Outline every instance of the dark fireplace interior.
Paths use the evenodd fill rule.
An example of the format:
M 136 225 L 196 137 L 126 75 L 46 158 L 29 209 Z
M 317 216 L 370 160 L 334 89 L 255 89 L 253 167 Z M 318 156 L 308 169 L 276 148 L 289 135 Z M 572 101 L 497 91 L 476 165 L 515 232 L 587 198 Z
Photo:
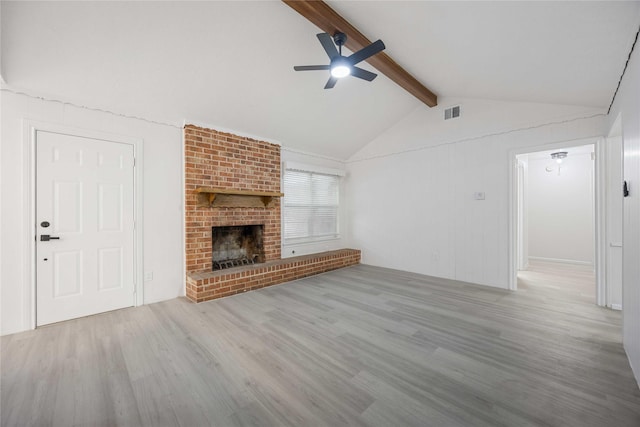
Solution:
M 244 226 L 234 226 L 212 227 L 212 242 L 213 252 L 212 256 L 213 266 L 213 270 L 219 270 L 239 266 L 265 262 L 265 257 L 263 243 L 263 225 L 248 225 Z

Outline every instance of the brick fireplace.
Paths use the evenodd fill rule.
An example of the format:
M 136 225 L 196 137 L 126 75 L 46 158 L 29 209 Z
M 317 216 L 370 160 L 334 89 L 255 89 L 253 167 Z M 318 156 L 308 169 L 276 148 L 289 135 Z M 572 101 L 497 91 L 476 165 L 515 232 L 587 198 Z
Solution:
M 259 288 L 360 262 L 360 251 L 347 249 L 309 256 L 281 260 L 281 203 L 280 198 L 281 168 L 280 147 L 274 144 L 187 124 L 184 129 L 185 161 L 185 242 L 187 275 L 186 294 L 191 301 L 198 302 Z M 263 255 L 260 260 L 265 263 L 213 271 L 212 227 L 235 227 L 260 225 Z

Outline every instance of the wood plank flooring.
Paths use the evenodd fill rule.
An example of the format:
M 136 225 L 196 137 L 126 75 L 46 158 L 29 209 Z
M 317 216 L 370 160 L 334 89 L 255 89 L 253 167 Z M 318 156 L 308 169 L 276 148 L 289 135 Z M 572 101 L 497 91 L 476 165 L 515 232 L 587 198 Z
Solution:
M 360 265 L 289 283 L 197 305 L 182 298 L 57 324 L 1 338 L 1 420 L 3 426 L 413 426 L 640 426 L 640 394 L 621 344 L 621 313 L 595 306 L 578 274 L 567 280 L 558 276 L 557 266 L 536 266 L 522 275 L 517 293 L 369 266 Z

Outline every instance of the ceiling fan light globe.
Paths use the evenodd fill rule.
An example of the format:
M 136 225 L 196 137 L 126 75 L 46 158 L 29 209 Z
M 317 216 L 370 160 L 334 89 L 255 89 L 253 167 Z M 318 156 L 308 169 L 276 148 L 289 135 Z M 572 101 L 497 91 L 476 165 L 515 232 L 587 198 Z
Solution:
M 336 65 L 331 68 L 331 75 L 336 78 L 342 78 L 347 76 L 351 74 L 351 70 L 349 66 L 345 65 Z

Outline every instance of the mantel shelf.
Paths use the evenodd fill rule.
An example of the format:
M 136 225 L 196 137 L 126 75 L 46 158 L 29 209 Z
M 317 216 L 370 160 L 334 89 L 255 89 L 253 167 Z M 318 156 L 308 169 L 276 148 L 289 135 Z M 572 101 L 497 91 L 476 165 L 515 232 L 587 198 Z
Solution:
M 227 189 L 206 187 L 198 187 L 195 191 L 198 196 L 198 206 L 207 207 L 219 206 L 222 207 L 268 207 L 274 198 L 282 197 L 284 194 L 280 192 L 271 192 L 244 190 Z

